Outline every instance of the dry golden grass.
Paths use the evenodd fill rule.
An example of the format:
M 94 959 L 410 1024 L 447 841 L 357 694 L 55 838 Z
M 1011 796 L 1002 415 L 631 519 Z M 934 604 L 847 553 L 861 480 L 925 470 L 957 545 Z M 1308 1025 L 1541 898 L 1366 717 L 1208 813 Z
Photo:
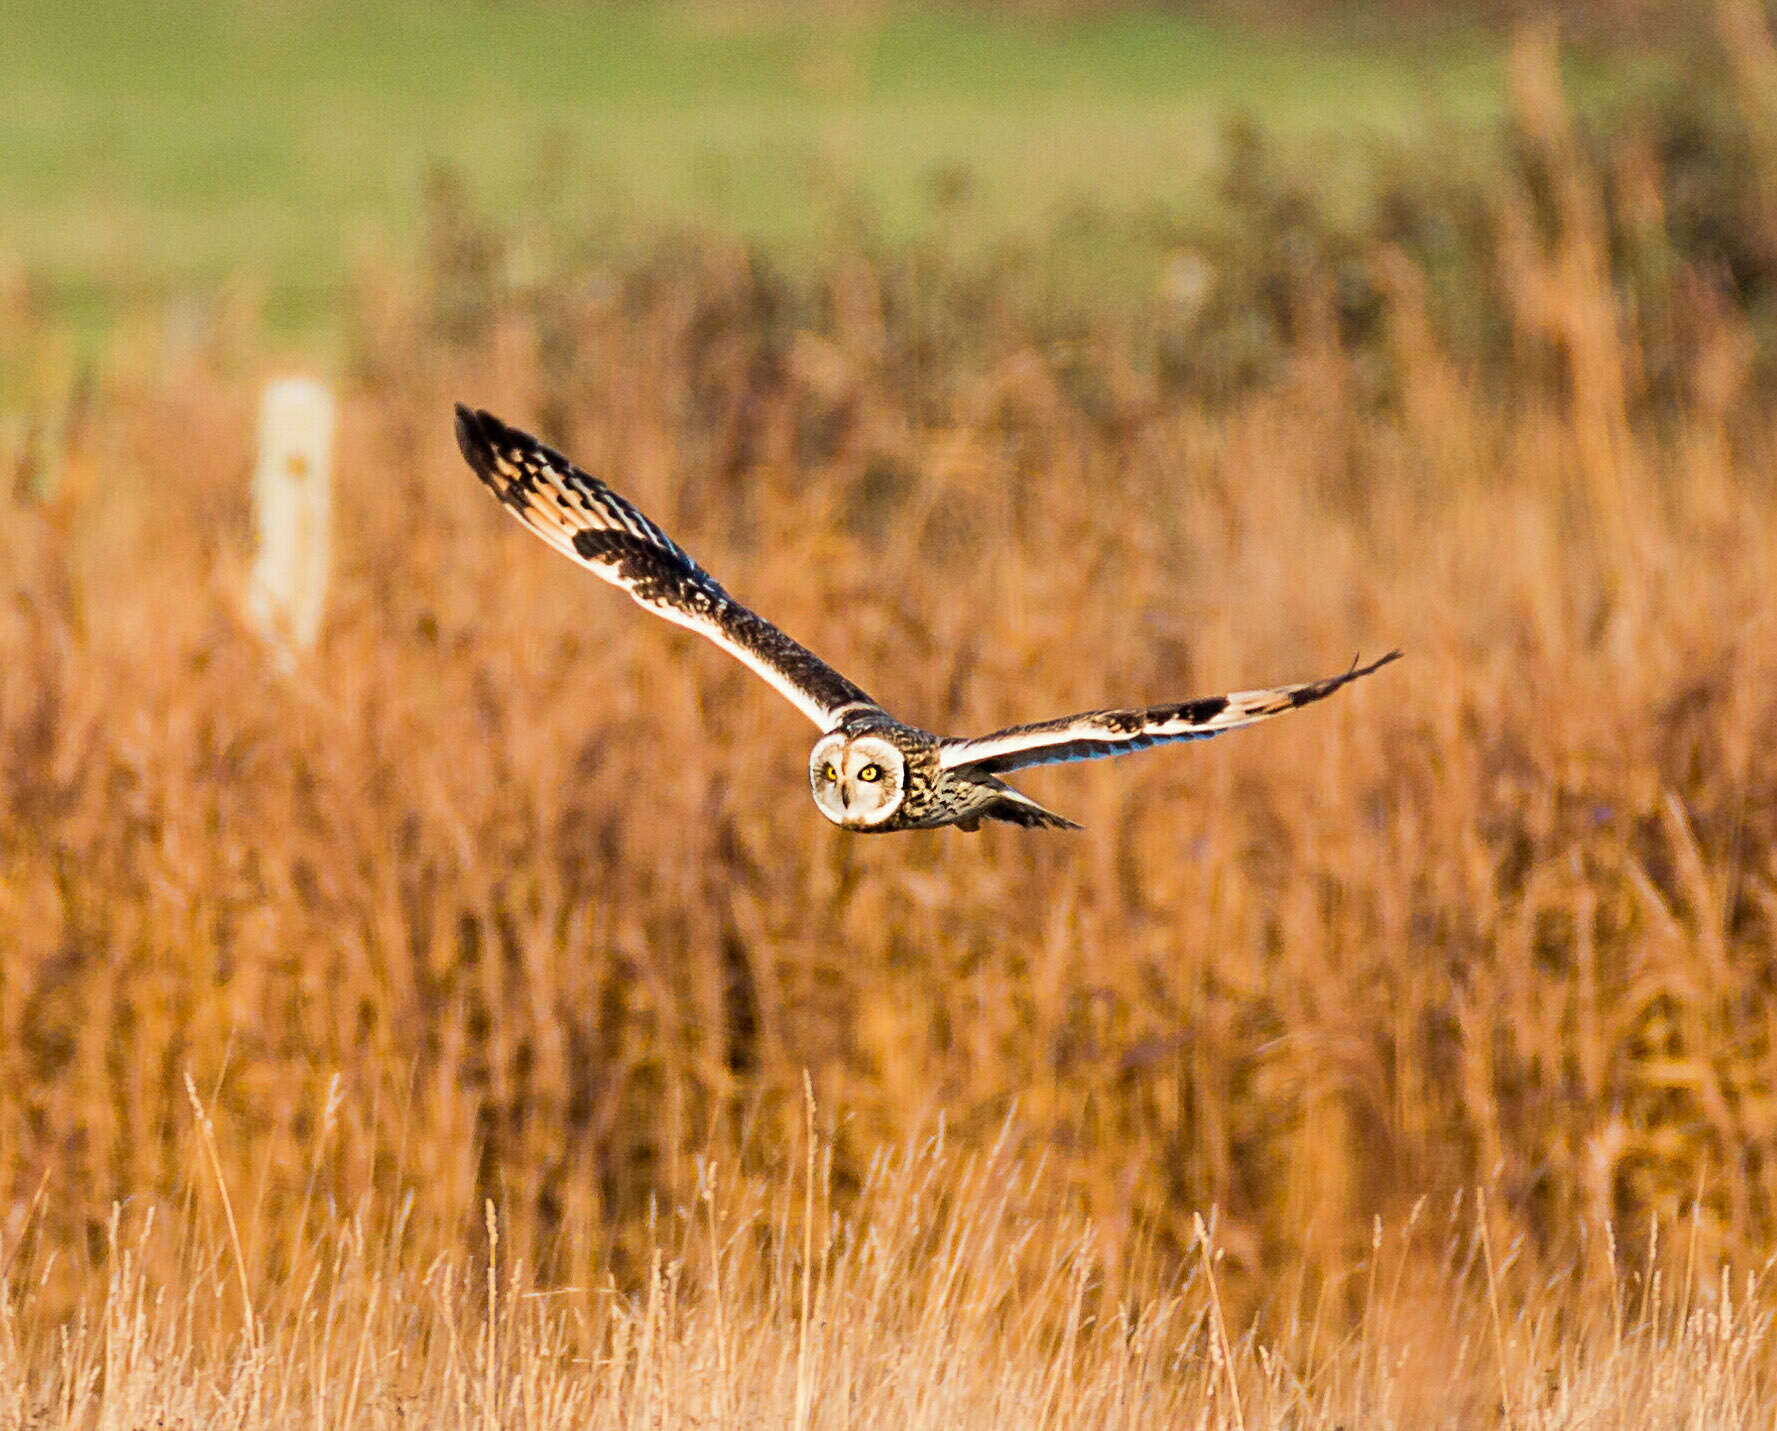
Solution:
M 1071 840 L 1003 831 L 861 840 L 824 825 L 804 795 L 806 729 L 767 689 L 509 530 L 450 449 L 447 395 L 529 417 L 538 381 L 516 323 L 491 361 L 350 401 L 340 477 L 343 561 L 323 646 L 283 679 L 238 622 L 251 394 L 245 382 L 114 389 L 86 442 L 102 475 L 74 512 L 15 503 L 4 515 L 4 864 L 0 887 L 0 1255 L 8 1264 L 4 1412 L 123 1426 L 153 1406 L 181 1419 L 620 1419 L 793 1417 L 799 1395 L 823 1424 L 1153 1424 L 1234 1414 L 1215 1369 L 1193 1219 L 1215 1211 L 1219 1293 L 1249 1425 L 1393 1414 L 1399 1424 L 1724 1425 L 1712 1410 L 1771 1406 L 1760 1269 L 1772 1225 L 1773 644 L 1768 607 L 1777 525 L 1769 486 L 1718 432 L 1639 446 L 1625 552 L 1599 537 L 1572 419 L 1553 408 L 1497 413 L 1463 393 L 1436 427 L 1353 418 L 1327 363 L 1229 415 L 1153 414 L 1116 445 L 1073 416 L 1028 354 L 975 381 L 948 424 L 908 434 L 896 491 L 843 454 L 816 470 L 768 454 L 733 481 L 694 468 L 675 447 L 673 366 L 621 328 L 571 435 L 741 591 L 914 719 L 969 730 L 1037 713 L 1315 674 L 1394 641 L 1411 659 L 1328 707 L 1202 748 L 1035 774 L 1030 787 L 1089 825 Z M 806 1069 L 825 1132 L 817 1310 L 803 1319 L 798 1193 Z M 871 1173 L 880 1150 L 928 1135 L 942 1118 L 950 1144 L 1032 1167 L 1030 1190 L 952 1166 Z M 481 1308 L 488 1203 L 499 1227 L 491 1354 Z M 1646 1255 L 1655 1218 L 1675 1253 Z
M 1510 1275 L 1479 1218 L 1459 1205 L 1374 1240 L 1349 1329 L 1321 1309 L 1266 1338 L 1231 1334 L 1221 1301 L 1219 1252 L 1207 1231 L 1191 1267 L 1138 1295 L 1111 1296 L 1099 1274 L 1101 1246 L 1087 1220 L 1057 1205 L 1045 1178 L 997 1145 L 961 1156 L 937 1136 L 875 1160 L 844 1214 L 834 1211 L 830 1146 L 804 1140 L 807 1161 L 795 1184 L 731 1186 L 711 1162 L 695 1200 L 656 1226 L 654 1252 L 636 1286 L 540 1282 L 532 1265 L 510 1258 L 491 1206 L 478 1246 L 418 1258 L 405 1215 L 331 1214 L 281 1281 L 242 1288 L 232 1238 L 188 1206 L 171 1224 L 153 1208 L 115 1212 L 85 1314 L 59 1325 L 36 1314 L 33 1266 L 18 1270 L 0 1313 L 0 1425 L 105 1427 L 294 1426 L 599 1428 L 733 1426 L 945 1428 L 1447 1426 L 1703 1428 L 1764 1425 L 1770 1412 L 1768 1288 L 1728 1276 L 1685 1291 L 1612 1282 L 1615 1316 L 1577 1282 L 1510 1305 L 1499 1286 Z
M 0 513 L 0 1425 L 528 1424 L 1702 1426 L 1769 1424 L 1777 1406 L 1764 1271 L 1777 1222 L 1777 630 L 1777 426 L 1748 394 L 1744 334 L 1729 310 L 1704 311 L 1690 402 L 1655 425 L 1636 416 L 1636 348 L 1613 314 L 1595 206 L 1552 85 L 1552 51 L 1529 40 L 1513 66 L 1522 124 L 1556 180 L 1552 236 L 1518 194 L 1499 200 L 1517 343 L 1559 384 L 1483 385 L 1434 342 L 1411 264 L 1380 252 L 1395 397 L 1382 405 L 1307 293 L 1285 380 L 1219 409 L 1164 404 L 1115 323 L 1058 353 L 994 308 L 948 348 L 859 259 L 835 262 L 818 322 L 787 331 L 742 257 L 711 246 L 617 287 L 440 315 L 396 286 L 366 292 L 339 456 L 339 568 L 321 646 L 286 676 L 240 622 L 256 366 L 228 353 L 164 364 L 151 329 L 123 339 L 67 427 L 53 500 L 26 482 Z M 913 721 L 962 732 L 1071 709 L 1310 677 L 1396 643 L 1410 658 L 1321 708 L 1206 746 L 1029 775 L 1030 790 L 1089 828 L 1070 838 L 1004 830 L 859 839 L 821 822 L 805 794 L 806 725 L 722 655 L 640 613 L 503 520 L 455 455 L 447 415 L 456 397 L 536 427 L 618 482 L 731 586 Z

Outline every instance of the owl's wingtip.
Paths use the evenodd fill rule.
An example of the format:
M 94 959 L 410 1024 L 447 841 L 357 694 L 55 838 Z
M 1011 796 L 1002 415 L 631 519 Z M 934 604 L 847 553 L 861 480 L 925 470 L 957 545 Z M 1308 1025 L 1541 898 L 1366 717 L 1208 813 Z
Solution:
M 487 411 L 458 402 L 455 406 L 455 435 L 461 455 L 477 473 L 489 480 L 496 472 L 499 459 L 515 450 L 521 450 L 534 445 L 534 439 L 508 425 Z
M 459 402 L 454 405 L 455 418 L 454 429 L 459 450 L 472 467 L 479 468 L 488 446 L 482 427 L 482 418 L 486 415 Z

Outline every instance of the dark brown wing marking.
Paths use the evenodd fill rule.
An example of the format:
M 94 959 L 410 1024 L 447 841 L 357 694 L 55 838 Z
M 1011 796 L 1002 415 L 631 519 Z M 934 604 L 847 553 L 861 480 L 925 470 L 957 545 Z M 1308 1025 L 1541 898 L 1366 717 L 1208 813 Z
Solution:
M 1314 702 L 1400 657 L 1398 649 L 1367 665 L 1357 665 L 1340 675 L 1309 683 L 1203 698 L 1179 704 L 1141 709 L 1093 711 L 1050 721 L 1012 727 L 980 737 L 944 740 L 938 749 L 940 767 L 996 774 L 1043 764 L 1110 757 L 1176 741 L 1203 739 L 1258 722 Z
M 847 711 L 878 708 L 869 696 L 794 640 L 738 602 L 639 509 L 559 453 L 486 412 L 456 406 L 456 436 L 463 456 L 481 479 L 520 521 L 558 550 L 624 590 L 647 609 L 710 640 L 749 666 L 824 731 L 833 729 Z

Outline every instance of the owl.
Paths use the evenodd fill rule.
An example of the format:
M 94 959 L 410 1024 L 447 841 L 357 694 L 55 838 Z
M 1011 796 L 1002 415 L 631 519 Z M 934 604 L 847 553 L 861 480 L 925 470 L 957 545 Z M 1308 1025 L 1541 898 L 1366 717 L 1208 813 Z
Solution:
M 812 721 L 822 733 L 812 748 L 808 775 L 815 804 L 825 818 L 852 832 L 885 832 L 949 826 L 972 832 L 986 819 L 1032 828 L 1080 828 L 1010 787 L 999 777 L 1025 767 L 1114 756 L 1172 742 L 1212 737 L 1317 701 L 1399 657 L 1398 651 L 1321 680 L 1138 709 L 1098 710 L 967 738 L 940 736 L 897 720 L 865 692 L 734 598 L 635 506 L 559 453 L 491 415 L 457 405 L 456 438 L 468 464 L 506 507 L 538 536 L 656 614 L 703 636 L 744 663 Z

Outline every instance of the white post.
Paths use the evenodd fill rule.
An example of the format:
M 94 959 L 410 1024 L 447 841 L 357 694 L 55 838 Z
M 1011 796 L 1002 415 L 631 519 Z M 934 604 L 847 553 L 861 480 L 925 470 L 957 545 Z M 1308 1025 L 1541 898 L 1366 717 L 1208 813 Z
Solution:
M 322 617 L 329 566 L 331 465 L 335 422 L 335 400 L 326 385 L 309 378 L 285 378 L 267 384 L 261 403 L 258 455 L 253 492 L 258 550 L 248 582 L 246 613 L 259 634 L 287 659 L 314 643 Z

